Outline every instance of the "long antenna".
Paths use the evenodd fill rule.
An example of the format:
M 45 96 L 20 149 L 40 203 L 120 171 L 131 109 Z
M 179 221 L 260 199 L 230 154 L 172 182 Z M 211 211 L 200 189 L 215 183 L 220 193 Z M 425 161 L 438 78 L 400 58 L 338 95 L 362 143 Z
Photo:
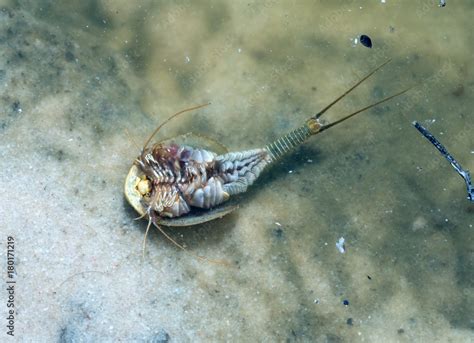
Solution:
M 390 59 L 385 62 L 377 67 L 373 70 L 370 73 L 360 80 L 353 86 L 340 96 L 324 108 L 318 113 L 313 117 L 317 119 L 322 115 L 334 105 L 347 95 L 363 82 L 366 80 L 376 72 L 391 61 L 391 59 Z
M 210 103 L 205 103 L 207 104 L 204 104 L 189 108 L 185 109 L 174 114 L 167 119 L 160 125 L 159 125 L 147 140 L 144 145 L 142 151 L 144 151 L 154 136 L 158 133 L 161 128 L 174 118 L 183 113 L 191 111 L 210 105 Z
M 411 87 L 392 95 L 372 104 L 367 106 L 352 113 L 334 122 L 324 125 L 323 124 L 319 130 L 319 132 L 321 132 L 343 122 L 348 119 L 362 112 L 367 110 L 380 104 L 388 101 L 409 91 L 412 87 Z

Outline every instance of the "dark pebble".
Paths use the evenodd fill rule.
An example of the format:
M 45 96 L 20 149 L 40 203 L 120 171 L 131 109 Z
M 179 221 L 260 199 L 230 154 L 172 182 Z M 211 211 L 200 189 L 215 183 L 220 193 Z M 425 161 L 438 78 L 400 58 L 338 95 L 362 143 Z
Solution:
M 343 305 L 348 306 L 349 305 L 349 301 L 346 299 L 344 300 L 343 301 Z
M 372 42 L 370 38 L 366 35 L 361 35 L 360 38 L 360 43 L 364 46 L 370 48 L 372 47 Z
M 352 318 L 348 318 L 346 323 L 348 324 L 346 325 L 352 326 L 353 324 L 353 319 Z

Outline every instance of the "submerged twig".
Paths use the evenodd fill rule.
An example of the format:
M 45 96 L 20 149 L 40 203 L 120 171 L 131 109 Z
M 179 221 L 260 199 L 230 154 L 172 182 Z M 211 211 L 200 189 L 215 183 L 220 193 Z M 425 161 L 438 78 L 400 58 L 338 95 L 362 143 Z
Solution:
M 412 123 L 419 132 L 432 143 L 449 162 L 465 181 L 467 189 L 468 194 L 467 199 L 472 202 L 474 202 L 474 188 L 471 182 L 470 174 L 468 170 L 464 170 L 461 166 L 452 156 L 446 149 L 428 130 L 418 123 L 415 121 Z

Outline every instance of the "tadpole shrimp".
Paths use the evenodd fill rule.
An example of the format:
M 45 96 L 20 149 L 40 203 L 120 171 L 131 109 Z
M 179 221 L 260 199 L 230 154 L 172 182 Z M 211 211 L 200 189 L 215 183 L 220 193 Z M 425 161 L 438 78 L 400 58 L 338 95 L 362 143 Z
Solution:
M 126 178 L 125 185 L 125 196 L 133 208 L 143 217 L 147 217 L 148 221 L 144 242 L 145 247 L 146 235 L 152 223 L 169 239 L 179 247 L 183 248 L 162 230 L 161 226 L 188 226 L 207 222 L 230 213 L 238 207 L 230 201 L 235 195 L 243 193 L 258 179 L 262 172 L 292 150 L 302 144 L 310 137 L 342 123 L 358 114 L 401 95 L 410 89 L 404 90 L 369 105 L 328 124 L 321 123 L 320 119 L 323 114 L 391 60 L 389 60 L 373 70 L 316 114 L 308 118 L 304 124 L 264 147 L 244 151 L 228 152 L 219 144 L 211 140 L 191 134 L 182 135 L 172 139 L 155 143 L 150 146 L 151 141 L 164 125 L 180 114 L 199 109 L 209 104 L 205 104 L 183 110 L 174 114 L 157 127 L 146 141 L 139 156 L 135 160 Z

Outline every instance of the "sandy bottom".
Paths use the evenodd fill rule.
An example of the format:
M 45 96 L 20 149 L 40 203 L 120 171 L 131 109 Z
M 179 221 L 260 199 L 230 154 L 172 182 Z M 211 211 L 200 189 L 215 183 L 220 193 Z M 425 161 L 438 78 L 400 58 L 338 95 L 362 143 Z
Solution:
M 441 156 L 410 124 L 416 119 L 436 135 L 465 168 L 474 171 L 473 138 L 474 78 L 472 66 L 474 5 L 448 0 L 446 8 L 439 8 L 436 1 L 263 1 L 230 2 L 86 1 L 57 4 L 51 1 L 0 1 L 0 190 L 0 214 L 2 283 L 0 295 L 1 341 L 12 332 L 18 342 L 93 342 L 280 341 L 350 342 L 468 342 L 474 340 L 474 206 L 467 201 L 464 182 Z M 319 135 L 274 166 L 243 198 L 238 211 L 222 219 L 195 227 L 166 230 L 174 239 L 186 245 L 191 253 L 226 261 L 228 266 L 199 262 L 192 254 L 181 251 L 158 232 L 150 233 L 145 258 L 140 257 L 145 225 L 123 199 L 123 181 L 146 136 L 171 113 L 209 101 L 213 105 L 171 122 L 160 134 L 161 139 L 191 131 L 211 136 L 234 151 L 261 146 L 303 123 L 373 68 L 390 58 L 389 64 L 323 116 L 329 122 L 407 87 L 416 86 L 410 92 Z M 14 285 L 14 331 L 8 329 L 8 286 Z M 362 34 L 370 35 L 374 47 L 368 49 L 355 40 Z M 335 247 L 340 237 L 345 237 L 345 254 Z M 16 272 L 8 274 L 9 256 Z

